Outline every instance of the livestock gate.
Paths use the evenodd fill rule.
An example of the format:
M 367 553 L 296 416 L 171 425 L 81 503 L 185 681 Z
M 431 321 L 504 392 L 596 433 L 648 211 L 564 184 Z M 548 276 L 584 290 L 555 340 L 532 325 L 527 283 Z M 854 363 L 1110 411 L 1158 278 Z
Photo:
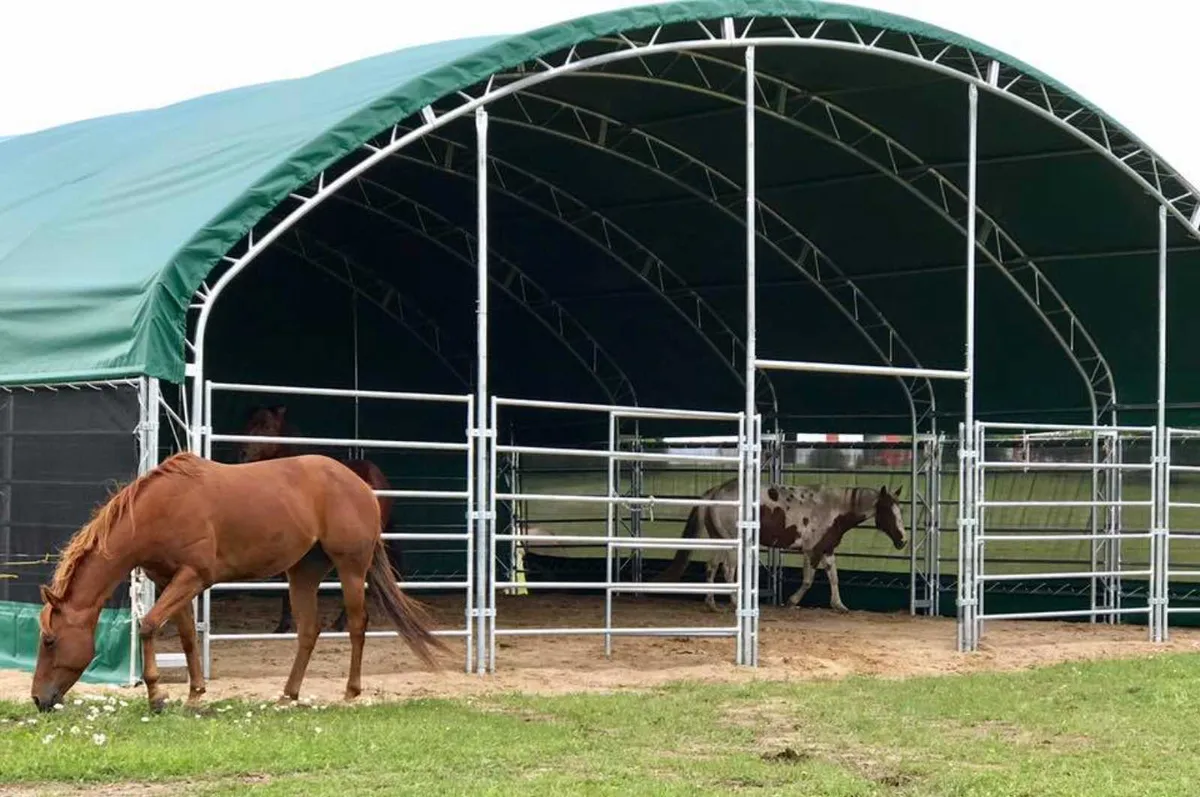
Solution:
M 909 547 L 895 553 L 870 529 L 850 535 L 838 555 L 852 606 L 956 618 L 958 648 L 976 650 L 988 623 L 1024 618 L 1143 623 L 1156 641 L 1198 612 L 1200 434 L 1188 351 L 1175 352 L 1169 379 L 1166 340 L 1194 337 L 1187 296 L 1200 288 L 1197 268 L 1177 268 L 1179 310 L 1168 313 L 1167 265 L 1195 266 L 1200 248 L 1200 194 L 1130 132 L 1048 76 L 978 42 L 890 14 L 811 2 L 722 0 L 621 9 L 524 35 L 442 43 L 389 54 L 303 79 L 81 126 L 66 148 L 38 135 L 0 141 L 0 169 L 25 176 L 0 190 L 0 219 L 0 239 L 30 242 L 0 253 L 0 383 L 12 389 L 0 430 L 5 554 L 48 547 L 50 520 L 35 519 L 41 538 L 22 535 L 22 386 L 84 384 L 123 393 L 122 435 L 137 397 L 137 470 L 178 449 L 235 462 L 248 444 L 276 444 L 380 464 L 394 505 L 385 529 L 404 588 L 436 602 L 441 635 L 462 643 L 464 669 L 482 674 L 503 666 L 505 637 L 587 636 L 609 655 L 630 635 L 728 637 L 738 664 L 758 664 L 760 612 L 781 610 L 797 579 L 794 554 L 760 550 L 758 490 L 770 481 L 902 486 Z M 213 586 L 196 600 L 206 675 L 217 645 L 275 645 L 296 635 L 270 632 L 287 587 L 279 580 Z M 680 537 L 687 514 L 711 486 L 736 483 L 736 538 Z M 675 581 L 658 579 L 664 560 L 686 547 L 701 560 L 732 553 L 735 570 L 709 585 L 694 566 Z M 531 620 L 521 611 L 552 594 L 588 595 L 593 621 Z M 730 611 L 678 623 L 653 608 L 712 592 Z M 246 413 L 257 405 L 286 410 L 286 434 L 249 434 Z M 163 140 L 139 153 L 111 151 L 123 123 Z M 30 228 L 43 194 L 92 190 L 63 209 Z M 154 594 L 137 572 L 128 587 L 131 629 Z M 127 186 L 151 183 L 155 202 L 128 202 Z M 60 530 L 84 520 L 81 503 L 53 521 Z M 821 576 L 806 605 L 821 605 Z

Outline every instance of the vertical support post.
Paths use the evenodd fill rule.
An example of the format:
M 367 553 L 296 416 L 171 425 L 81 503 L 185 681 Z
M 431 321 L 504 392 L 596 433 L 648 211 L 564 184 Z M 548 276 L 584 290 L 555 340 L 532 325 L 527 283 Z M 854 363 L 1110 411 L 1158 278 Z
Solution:
M 214 629 L 211 614 L 211 588 L 204 590 L 201 596 L 201 612 L 196 615 L 200 618 L 198 629 L 201 645 L 201 660 L 203 675 L 206 680 L 211 680 L 211 636 Z M 200 397 L 196 407 L 202 408 L 197 412 L 198 421 L 204 431 L 198 440 L 200 447 L 198 452 L 199 456 L 211 459 L 212 401 L 211 380 L 204 380 L 197 392 Z
M 139 380 L 138 475 L 143 475 L 158 465 L 160 384 L 158 378 L 144 377 Z M 154 602 L 154 588 L 141 568 L 134 568 L 130 575 L 130 600 L 131 616 L 130 639 L 130 661 L 129 686 L 138 682 L 137 661 L 141 648 L 138 633 L 139 622 L 145 610 Z
M 962 629 L 960 633 L 960 650 L 974 650 L 977 644 L 976 633 L 977 592 L 974 577 L 976 545 L 975 523 L 977 518 L 976 471 L 975 463 L 977 459 L 974 406 L 976 257 L 977 153 L 978 88 L 971 83 L 968 87 L 968 170 L 966 253 L 966 303 L 964 407 L 964 431 L 960 438 L 962 449 L 959 456 L 963 459 L 963 478 L 960 484 L 962 510 L 959 519 L 959 545 L 967 551 L 958 577 L 963 587 L 960 591 L 959 622 Z
M 475 619 L 474 608 L 480 601 L 475 587 L 476 583 L 475 563 L 476 541 L 470 525 L 478 509 L 474 492 L 476 447 L 480 443 L 479 439 L 472 435 L 476 416 L 474 395 L 469 395 L 466 404 L 464 431 L 467 441 L 467 447 L 465 467 L 467 497 L 464 518 L 467 524 L 466 567 L 466 583 L 464 607 L 464 623 L 466 631 L 464 671 L 468 674 L 472 672 L 476 658 L 476 649 L 479 642 L 475 637 Z
M 617 429 L 618 425 L 615 411 L 608 412 L 608 448 L 609 454 L 607 458 L 607 496 L 609 500 L 606 506 L 605 534 L 607 541 L 605 545 L 606 555 L 605 622 L 604 653 L 606 658 L 612 658 L 612 638 L 613 590 L 614 578 L 614 549 L 612 541 L 616 531 L 615 516 L 617 491 L 616 474 L 616 456 L 612 453 L 618 450 L 619 444 Z
M 920 468 L 920 440 L 918 420 L 914 407 L 911 414 L 910 453 L 909 516 L 908 529 L 910 537 L 909 543 L 910 559 L 910 616 L 917 616 L 919 607 L 927 605 L 924 596 L 918 597 L 918 581 L 922 580 L 923 586 L 927 584 L 928 574 L 926 569 L 924 573 L 918 559 L 918 507 Z M 928 546 L 928 535 L 924 534 L 924 544 Z
M 756 251 L 756 96 L 755 46 L 749 45 L 745 52 L 745 81 L 746 181 L 745 212 L 747 284 L 746 307 L 745 412 L 742 425 L 742 439 L 741 466 L 742 470 L 741 517 L 742 554 L 739 575 L 740 604 L 739 609 L 739 640 L 738 663 L 753 667 L 757 657 L 755 628 L 759 597 L 754 589 L 758 564 L 757 533 L 759 468 L 756 446 L 760 445 L 757 432 L 756 401 Z
M 1158 489 L 1155 499 L 1158 509 L 1154 534 L 1156 555 L 1152 560 L 1152 583 L 1157 585 L 1152 598 L 1155 604 L 1151 611 L 1152 640 L 1156 642 L 1165 642 L 1169 636 L 1168 626 L 1169 556 L 1169 543 L 1170 443 L 1166 421 L 1167 334 L 1167 208 L 1161 204 L 1158 210 L 1158 332 L 1157 363 L 1157 404 L 1156 433 L 1158 440 Z
M 487 110 L 481 106 L 475 113 L 477 140 L 477 299 L 476 322 L 477 329 L 475 419 L 474 435 L 476 439 L 476 496 L 475 500 L 476 568 L 476 649 L 477 655 L 476 672 L 481 675 L 487 672 L 489 646 L 486 620 L 490 602 L 487 581 L 490 547 L 488 537 L 488 510 L 492 506 L 487 493 L 490 480 L 489 453 L 488 348 L 488 193 L 487 150 L 488 118 Z
M 1122 566 L 1122 556 L 1121 535 L 1123 527 L 1123 517 L 1120 503 L 1123 499 L 1123 445 L 1120 431 L 1114 428 L 1108 436 L 1105 461 L 1112 466 L 1107 472 L 1106 497 L 1112 503 L 1108 508 L 1106 534 L 1110 542 L 1109 557 L 1111 570 L 1120 570 Z M 1120 582 L 1111 600 L 1112 607 L 1118 610 L 1122 607 Z M 1112 426 L 1116 427 L 1118 423 L 1115 410 L 1113 409 Z
M 487 629 L 487 647 L 486 672 L 495 672 L 497 649 L 496 626 L 496 594 L 497 573 L 495 543 L 496 528 L 498 523 L 497 478 L 499 456 L 498 451 L 498 402 L 494 395 L 491 399 L 491 425 L 485 439 L 488 449 L 487 456 L 490 466 L 490 470 L 485 518 L 485 540 L 486 546 L 485 559 L 489 564 L 486 577 L 488 589 L 485 597 L 481 599 L 484 607 L 480 616 Z
M 929 489 L 930 519 L 927 535 L 927 570 L 930 582 L 930 616 L 940 616 L 941 581 L 940 576 L 941 571 L 940 544 L 943 473 L 944 433 L 938 429 L 935 417 L 931 421 L 931 436 L 933 443 L 930 467 L 930 485 Z

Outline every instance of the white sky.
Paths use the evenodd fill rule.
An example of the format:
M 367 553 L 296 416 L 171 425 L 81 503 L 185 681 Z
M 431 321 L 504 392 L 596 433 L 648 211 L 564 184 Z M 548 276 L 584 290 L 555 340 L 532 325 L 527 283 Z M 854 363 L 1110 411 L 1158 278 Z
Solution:
M 55 2 L 13 2 L 3 4 L 4 42 L 0 49 L 0 136 L 18 134 L 95 116 L 162 105 L 235 86 L 309 74 L 339 64 L 418 43 L 483 34 L 514 33 L 591 12 L 638 4 L 633 0 L 322 0 L 322 13 L 296 13 L 302 0 L 205 0 L 198 2 L 151 0 L 59 0 Z M 1143 0 L 1119 5 L 1083 0 L 860 0 L 856 4 L 910 16 L 953 30 L 1012 54 L 1060 80 L 1125 124 L 1194 183 L 1200 186 L 1200 102 L 1196 101 L 1195 31 L 1200 29 L 1200 4 L 1192 0 Z

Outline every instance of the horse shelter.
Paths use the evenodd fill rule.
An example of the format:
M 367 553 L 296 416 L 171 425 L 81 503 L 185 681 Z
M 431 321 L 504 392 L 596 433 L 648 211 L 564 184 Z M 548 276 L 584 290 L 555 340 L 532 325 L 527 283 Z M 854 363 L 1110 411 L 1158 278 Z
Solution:
M 842 593 L 851 607 L 957 617 L 959 650 L 977 650 L 986 623 L 1023 617 L 1142 623 L 1155 641 L 1195 612 L 1200 538 L 1196 354 L 1166 345 L 1199 323 L 1186 309 L 1200 259 L 1200 194 L 1126 128 L 1049 76 L 983 44 L 909 18 L 807 0 L 689 0 L 598 14 L 519 35 L 445 41 L 366 59 L 308 77 L 232 90 L 144 112 L 97 119 L 0 141 L 0 566 L 0 664 L 29 668 L 37 643 L 37 592 L 58 547 L 112 480 L 125 480 L 179 449 L 234 462 L 257 444 L 373 461 L 388 479 L 376 493 L 393 501 L 385 532 L 405 588 L 445 609 L 442 634 L 462 641 L 464 669 L 484 674 L 502 665 L 505 638 L 589 635 L 606 654 L 629 636 L 729 637 L 737 664 L 758 663 L 760 608 L 783 603 L 800 579 L 796 553 L 760 549 L 760 492 L 777 483 L 900 490 L 908 544 L 899 552 L 867 523 L 841 547 Z M 206 674 L 213 644 L 276 645 L 296 634 L 270 628 L 287 585 L 274 581 L 214 585 L 196 599 Z M 90 677 L 135 680 L 140 670 L 134 630 L 154 591 L 136 571 L 114 596 Z M 680 538 L 689 511 L 700 503 L 737 509 L 733 536 Z M 530 619 L 521 609 L 563 591 L 592 597 L 593 615 Z M 661 579 L 665 561 L 686 547 L 700 560 L 676 580 Z M 727 551 L 735 571 L 706 584 L 702 559 Z M 655 619 L 655 606 L 676 600 L 695 612 L 686 624 Z M 271 408 L 276 427 L 248 424 L 253 409 Z M 698 598 L 712 591 L 729 608 L 708 612 Z M 736 499 L 699 499 L 725 481 Z M 828 601 L 820 576 L 805 605 Z

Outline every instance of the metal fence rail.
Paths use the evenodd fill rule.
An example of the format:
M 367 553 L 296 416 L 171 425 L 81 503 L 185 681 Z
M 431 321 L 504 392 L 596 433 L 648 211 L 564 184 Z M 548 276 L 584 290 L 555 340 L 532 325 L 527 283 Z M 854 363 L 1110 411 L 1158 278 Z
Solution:
M 1111 624 L 1128 615 L 1147 615 L 1154 629 L 1154 610 L 1163 572 L 1158 559 L 1165 521 L 1159 510 L 1159 471 L 1154 461 L 1127 461 L 1122 454 L 1126 444 L 1140 442 L 1157 451 L 1157 431 L 1154 427 L 976 422 L 971 429 L 960 424 L 960 450 L 968 445 L 976 453 L 970 462 L 960 457 L 959 517 L 959 648 L 976 649 L 986 621 L 1078 617 Z M 988 612 L 985 602 L 987 585 L 1008 582 L 1048 582 L 1082 580 L 1089 583 L 1090 606 L 1086 609 Z M 1057 545 L 1069 541 L 1090 543 L 1087 561 L 1072 569 L 1026 572 L 1019 570 L 1000 571 L 996 555 L 1007 545 Z M 1068 474 L 1080 474 L 1087 498 L 1031 495 L 1004 499 L 994 498 L 997 479 L 1039 473 L 1061 479 Z M 990 526 L 994 514 L 1022 510 L 1063 510 L 1077 527 L 1060 530 L 1048 528 L 1043 516 L 1031 525 L 1000 521 L 994 531 Z M 1146 578 L 1153 598 L 1144 606 L 1122 606 L 1123 578 Z M 1137 541 L 1148 545 L 1150 566 L 1131 564 L 1123 553 L 1123 544 Z M 1149 496 L 1130 499 L 1123 490 L 1124 478 L 1135 474 L 1149 479 Z M 1147 509 L 1146 527 L 1126 527 L 1124 509 Z M 1071 454 L 1081 456 L 1077 461 L 1063 458 Z M 1034 480 L 1025 489 L 1035 494 Z
M 463 626 L 432 632 L 438 636 L 466 639 L 466 670 L 470 671 L 478 640 L 472 620 L 478 614 L 475 565 L 476 537 L 467 521 L 475 512 L 474 473 L 477 436 L 470 433 L 475 423 L 475 399 L 473 395 L 438 394 L 215 382 L 207 381 L 204 388 L 203 419 L 201 447 L 203 457 L 212 458 L 212 443 L 272 442 L 311 446 L 343 446 L 369 449 L 438 452 L 459 452 L 465 459 L 466 490 L 372 490 L 379 497 L 461 502 L 465 505 L 463 532 L 383 532 L 383 540 L 442 541 L 463 543 L 466 549 L 464 566 L 465 578 L 399 581 L 396 586 L 407 591 L 434 590 L 461 590 L 466 598 Z M 274 394 L 461 405 L 465 414 L 464 438 L 460 440 L 392 440 L 293 436 L 281 437 L 213 432 L 213 392 Z M 289 588 L 286 582 L 257 581 L 217 583 L 201 594 L 197 628 L 201 643 L 203 669 L 206 678 L 211 677 L 211 642 L 230 640 L 267 641 L 296 639 L 297 633 L 218 633 L 214 631 L 212 593 L 219 591 L 246 591 L 281 592 Z M 341 582 L 327 581 L 319 585 L 319 590 L 340 591 Z M 395 637 L 397 631 L 368 631 L 370 637 Z M 321 637 L 348 638 L 348 632 L 321 631 Z
M 490 541 L 496 551 L 503 543 L 523 551 L 529 545 L 558 543 L 605 548 L 605 578 L 601 581 L 533 581 L 516 577 L 511 569 L 507 578 L 498 576 L 494 551 L 490 559 L 488 671 L 494 671 L 496 664 L 496 639 L 503 636 L 590 635 L 603 636 L 605 656 L 611 656 L 614 636 L 728 636 L 738 638 L 739 657 L 743 648 L 744 624 L 727 627 L 698 626 L 625 628 L 613 624 L 613 597 L 622 593 L 663 594 L 730 594 L 739 613 L 754 601 L 754 585 L 741 576 L 747 551 L 744 532 L 732 539 L 654 539 L 618 533 L 617 510 L 661 506 L 724 506 L 742 510 L 742 499 L 746 494 L 739 469 L 739 500 L 706 500 L 684 497 L 622 494 L 618 471 L 619 464 L 649 462 L 718 465 L 739 468 L 743 460 L 740 454 L 663 454 L 622 447 L 621 420 L 695 421 L 700 419 L 735 426 L 738 442 L 747 442 L 747 427 L 743 413 L 715 412 L 661 408 L 630 407 L 493 397 L 490 417 L 494 428 L 499 428 L 501 415 L 515 409 L 592 414 L 607 420 L 607 442 L 603 448 L 532 446 L 498 443 L 493 435 L 491 446 Z M 496 591 L 549 590 L 603 591 L 604 595 L 604 623 L 597 627 L 518 627 L 502 625 L 496 609 Z M 619 550 L 684 549 L 733 552 L 738 575 L 727 574 L 727 584 L 645 582 L 639 579 L 622 582 L 616 560 Z M 498 490 L 501 455 L 510 458 L 540 456 L 598 460 L 606 465 L 606 489 L 604 494 L 581 494 L 546 490 L 532 491 L 520 489 Z M 497 502 L 523 506 L 533 503 L 603 505 L 604 534 L 533 534 L 516 524 L 511 531 L 498 530 Z

